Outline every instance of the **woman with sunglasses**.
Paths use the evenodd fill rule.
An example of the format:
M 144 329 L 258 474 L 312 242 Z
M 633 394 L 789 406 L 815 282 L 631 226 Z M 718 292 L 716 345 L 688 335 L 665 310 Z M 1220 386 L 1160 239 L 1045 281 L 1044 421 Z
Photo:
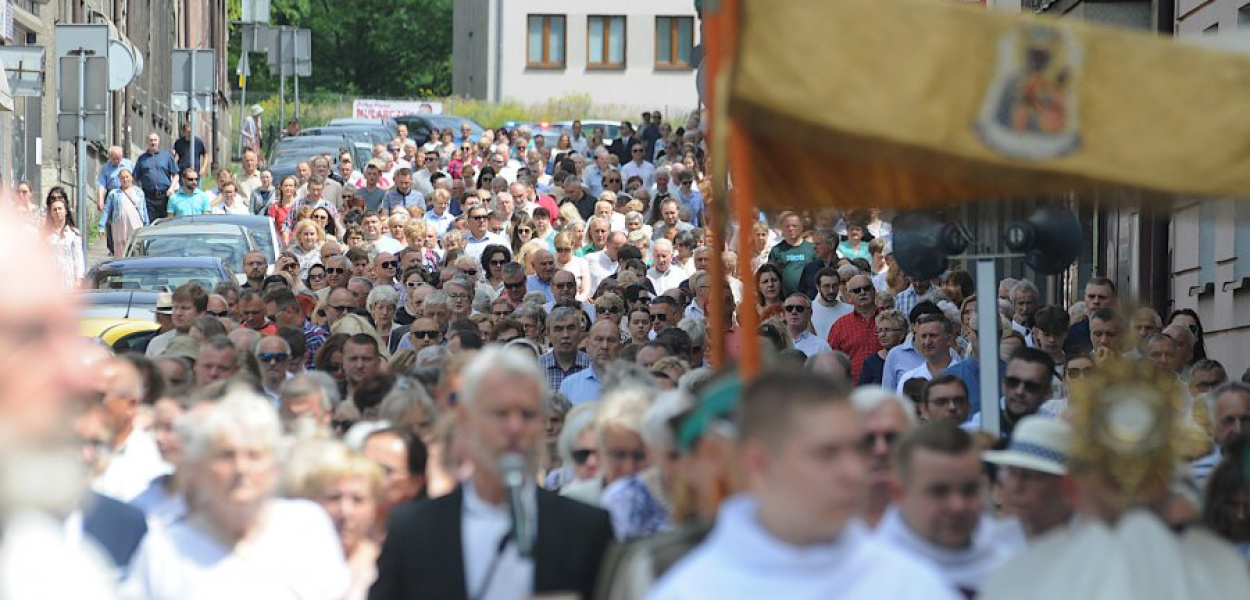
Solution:
M 511 248 L 514 254 L 519 253 L 522 246 L 534 239 L 536 228 L 534 220 L 527 216 L 522 215 L 518 221 L 514 222 L 511 233 Z
M 305 286 L 310 290 L 314 292 L 320 291 L 328 286 L 326 269 L 321 263 L 316 263 L 309 268 L 307 275 L 304 281 Z
M 322 228 L 327 239 L 338 239 L 339 226 L 327 208 L 323 207 L 318 207 L 311 212 L 310 219 Z
M 561 459 L 560 467 L 549 471 L 546 476 L 545 488 L 554 491 L 562 491 L 571 485 L 596 480 L 599 473 L 599 451 L 594 429 L 594 425 L 601 403 L 596 401 L 575 405 L 565 416 L 563 427 L 556 442 L 556 453 Z
M 502 276 L 503 266 L 512 261 L 512 252 L 504 246 L 496 244 L 487 245 L 480 258 L 481 270 L 485 274 L 485 278 L 495 298 L 503 293 L 504 286 Z
M 53 247 L 56 263 L 61 273 L 61 277 L 67 289 L 75 288 L 85 275 L 85 258 L 83 252 L 84 240 L 76 225 L 68 203 L 68 198 L 64 189 L 60 185 L 51 189 L 46 200 L 45 230 L 48 241 Z
M 1184 366 L 1186 368 L 1200 360 L 1207 358 L 1204 340 L 1204 329 L 1199 315 L 1192 309 L 1176 309 L 1169 317 L 1166 325 L 1178 324 L 1189 329 L 1195 339 L 1192 355 L 1190 363 Z
M 574 240 L 579 239 L 572 231 L 566 230 L 556 234 L 554 238 L 555 252 L 557 268 L 572 272 L 577 280 L 578 286 L 577 298 L 583 301 L 591 295 L 590 284 L 591 280 L 589 264 L 585 259 L 574 255 L 576 247 Z

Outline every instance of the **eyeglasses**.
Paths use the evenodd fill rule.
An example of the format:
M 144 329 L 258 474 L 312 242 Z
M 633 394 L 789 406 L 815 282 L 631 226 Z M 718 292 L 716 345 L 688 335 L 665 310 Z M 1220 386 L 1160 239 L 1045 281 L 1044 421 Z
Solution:
M 441 336 L 441 332 L 434 330 L 419 330 L 417 331 L 413 331 L 412 334 L 415 338 L 420 339 L 436 339 Z
M 523 280 L 516 282 L 504 282 L 505 288 L 510 289 L 521 289 L 526 287 L 526 282 Z
M 618 314 L 622 312 L 622 308 L 615 306 L 596 306 L 595 309 L 597 313 Z
M 195 178 L 184 178 L 184 182 L 189 183 L 198 183 L 199 179 Z
M 643 150 L 641 149 L 634 149 L 630 151 L 632 152 L 630 153 L 639 154 L 643 152 Z
M 321 280 L 326 278 L 326 273 L 321 272 L 319 273 L 310 273 L 308 277 L 311 280 Z
M 621 183 L 622 180 L 618 178 L 604 178 L 603 183 Z
M 469 298 L 468 294 L 464 293 L 450 293 L 452 294 L 447 294 L 448 298 L 459 301 L 463 300 L 467 300 Z
M 599 454 L 596 449 L 586 448 L 581 449 L 576 449 L 571 452 L 571 455 L 575 463 L 582 465 L 586 463 L 591 456 Z
M 218 318 L 222 318 L 227 317 L 229 313 L 226 311 L 221 311 L 217 312 L 211 311 L 205 311 L 209 315 Z
M 398 265 L 398 261 L 386 261 L 381 263 L 380 262 L 380 267 L 384 269 L 393 269 Z
M 564 253 L 571 252 L 573 248 L 569 247 L 557 247 L 556 249 L 558 253 Z
M 651 314 L 651 321 L 667 321 L 669 315 L 662 313 L 656 314 Z
M 326 272 L 330 274 L 345 274 L 347 271 L 347 269 L 339 267 L 327 267 Z
M 1092 372 L 1093 367 L 1077 368 L 1069 367 L 1065 369 L 1065 374 L 1067 378 L 1075 380 L 1080 379 L 1090 372 Z
M 292 264 L 288 264 L 284 266 L 283 266 L 281 270 L 286 271 L 294 271 L 298 269 L 298 265 L 293 263 Z
M 330 216 L 323 214 L 314 214 L 311 218 L 318 220 L 328 220 Z
M 349 311 L 354 310 L 354 306 L 329 306 L 329 308 L 339 312 L 345 312 Z
M 500 267 L 505 265 L 509 261 L 501 260 L 489 260 L 489 265 L 493 267 Z
M 533 232 L 534 231 L 530 228 L 518 228 L 517 230 L 518 234 L 532 234 Z
M 807 306 L 795 305 L 786 305 L 784 308 L 785 311 L 789 313 L 802 313 L 807 310 Z
M 343 194 L 342 196 L 341 194 L 341 199 L 346 200 L 353 200 L 355 199 L 355 195 L 349 194 Z
M 1022 379 L 1011 376 L 1008 376 L 1003 379 L 1004 388 L 1010 390 L 1015 389 L 1020 386 L 1024 386 L 1025 391 L 1031 394 L 1040 394 L 1044 389 L 1044 383 Z
M 286 353 L 257 353 L 257 358 L 261 363 L 282 362 L 289 360 L 290 355 Z
M 498 311 L 492 311 L 490 315 L 497 317 L 506 317 L 511 315 L 513 311 L 507 310 L 502 310 Z
M 576 283 L 572 282 L 564 282 L 560 283 L 556 283 L 552 286 L 557 289 L 571 289 L 576 287 Z
M 848 288 L 848 291 L 855 295 L 866 293 L 874 289 L 872 285 L 868 285 L 855 288 Z
M 486 220 L 488 219 L 488 215 L 470 215 L 468 218 L 472 220 Z
M 478 272 L 476 269 L 468 269 L 460 271 L 461 273 L 472 278 L 477 276 Z

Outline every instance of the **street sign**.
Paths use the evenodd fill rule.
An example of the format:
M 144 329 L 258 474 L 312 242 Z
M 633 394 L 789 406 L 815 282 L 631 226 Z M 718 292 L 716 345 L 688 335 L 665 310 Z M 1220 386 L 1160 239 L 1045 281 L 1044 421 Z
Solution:
M 141 55 L 129 44 L 119 40 L 110 40 L 108 53 L 109 79 L 109 91 L 120 91 L 136 80 L 142 72 L 143 64 Z
M 108 59 L 104 56 L 90 56 L 86 58 L 85 83 L 83 90 L 83 104 L 86 114 L 86 124 L 85 139 L 96 141 L 105 141 L 107 127 L 108 87 Z M 79 58 L 75 56 L 64 56 L 59 59 L 59 89 L 57 126 L 58 138 L 63 141 L 72 141 L 78 137 L 79 101 Z
M 244 23 L 267 24 L 270 22 L 270 0 L 242 0 L 242 12 L 240 22 Z
M 294 33 L 294 54 L 293 58 L 295 75 L 301 77 L 309 77 L 312 75 L 311 70 L 312 61 L 311 48 L 311 29 L 297 29 Z
M 251 75 L 249 61 L 247 52 L 243 52 L 240 56 L 236 70 L 236 74 L 243 77 L 250 77 Z
M 288 27 L 268 28 L 271 36 L 270 45 L 267 49 L 271 75 L 285 77 L 306 77 L 311 76 L 311 31 L 307 29 L 300 29 Z M 262 34 L 257 32 L 258 44 Z
M 176 112 L 185 112 L 189 110 L 202 111 L 212 111 L 215 106 L 213 96 L 216 92 L 217 77 L 215 59 L 215 52 L 211 50 L 175 49 L 172 56 L 172 83 L 171 106 Z
M 0 48 L 0 62 L 3 62 L 8 84 L 13 97 L 30 97 L 43 95 L 44 69 L 45 48 L 38 46 L 5 46 Z
M 55 46 L 57 58 L 69 55 L 74 51 L 80 50 L 85 51 L 90 55 L 103 57 L 108 55 L 109 30 L 107 25 L 81 24 L 58 24 L 55 28 Z

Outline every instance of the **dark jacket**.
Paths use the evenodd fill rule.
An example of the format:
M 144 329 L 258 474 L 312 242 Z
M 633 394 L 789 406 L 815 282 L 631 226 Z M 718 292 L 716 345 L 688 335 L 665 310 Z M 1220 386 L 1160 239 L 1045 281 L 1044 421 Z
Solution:
M 134 507 L 111 498 L 92 492 L 83 506 L 83 533 L 98 544 L 122 573 L 127 573 L 130 562 L 147 531 L 147 524 L 143 512 Z
M 468 596 L 463 560 L 462 527 L 463 489 L 458 487 L 453 493 L 436 499 L 402 508 L 393 516 L 378 562 L 378 577 L 369 594 L 369 600 L 466 600 Z M 583 598 L 590 598 L 595 588 L 601 563 L 614 534 L 606 511 L 539 489 L 537 493 L 538 529 L 535 543 L 534 594 L 574 591 Z

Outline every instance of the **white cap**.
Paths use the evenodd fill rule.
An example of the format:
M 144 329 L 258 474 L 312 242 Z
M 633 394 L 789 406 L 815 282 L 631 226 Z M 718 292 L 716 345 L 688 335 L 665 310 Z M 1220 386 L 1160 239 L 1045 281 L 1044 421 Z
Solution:
M 251 115 L 256 116 L 262 114 L 265 110 L 259 105 L 253 105 L 250 109 Z

